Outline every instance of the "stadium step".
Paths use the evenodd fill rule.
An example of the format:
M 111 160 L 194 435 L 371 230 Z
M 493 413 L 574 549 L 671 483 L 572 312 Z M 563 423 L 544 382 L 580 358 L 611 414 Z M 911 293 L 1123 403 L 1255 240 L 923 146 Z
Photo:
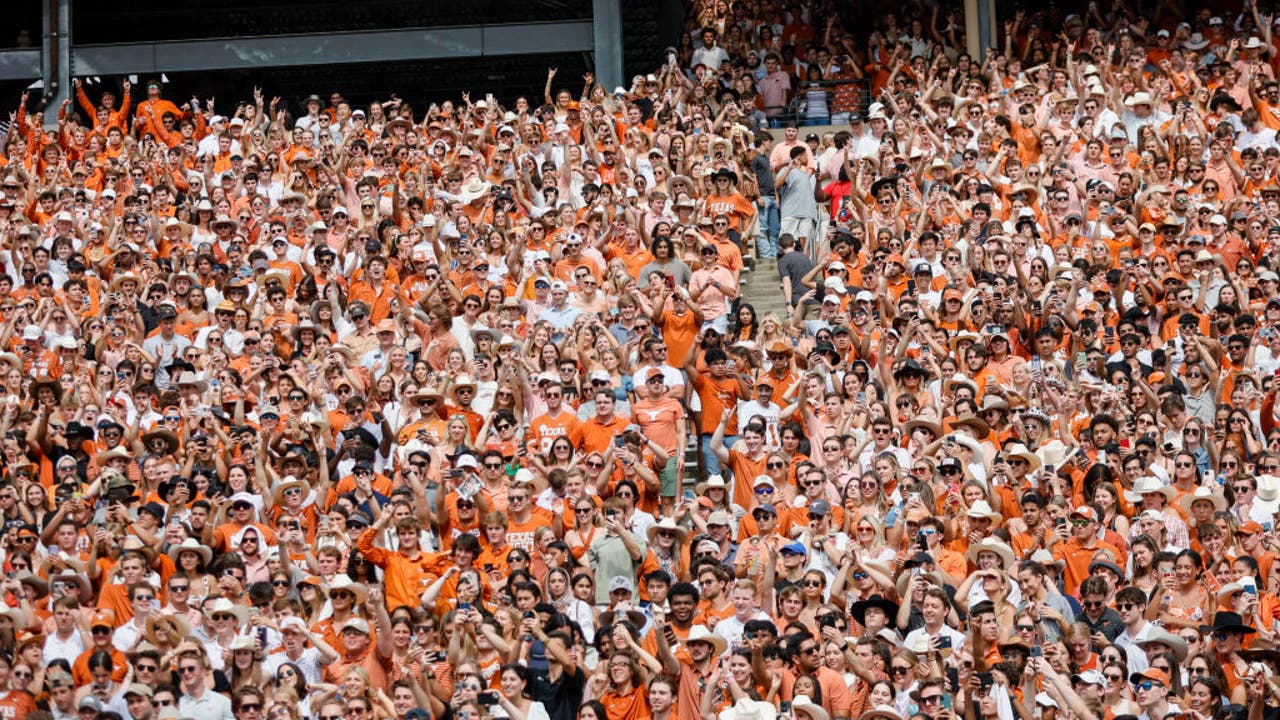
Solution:
M 781 285 L 777 269 L 777 261 L 773 259 L 755 259 L 750 283 L 745 286 L 744 298 L 756 311 L 758 318 L 773 312 L 783 323 L 787 322 L 790 310 L 781 291 Z

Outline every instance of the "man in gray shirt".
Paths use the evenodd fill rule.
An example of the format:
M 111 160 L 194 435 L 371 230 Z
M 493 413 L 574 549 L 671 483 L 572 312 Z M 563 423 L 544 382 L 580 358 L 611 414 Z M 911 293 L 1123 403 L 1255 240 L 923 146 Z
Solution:
M 813 268 L 813 263 L 805 254 L 797 249 L 795 237 L 785 233 L 779 240 L 781 254 L 778 261 L 778 271 L 785 297 L 789 305 L 793 307 L 798 303 L 799 298 L 805 294 L 806 289 L 801 281 Z
M 779 195 L 781 233 L 792 235 L 803 248 L 811 241 L 816 241 L 818 209 L 815 193 L 816 178 L 814 169 L 806 162 L 806 149 L 800 146 L 790 149 L 790 161 L 778 169 L 774 183 Z

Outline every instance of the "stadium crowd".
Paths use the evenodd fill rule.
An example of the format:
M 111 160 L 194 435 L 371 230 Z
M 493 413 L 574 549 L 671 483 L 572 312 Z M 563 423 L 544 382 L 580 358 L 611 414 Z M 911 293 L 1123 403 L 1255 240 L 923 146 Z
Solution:
M 1280 98 L 1274 18 L 1250 4 L 1229 12 L 1088 7 L 1067 17 L 1016 11 L 983 58 L 966 55 L 962 13 L 936 4 L 863 23 L 827 4 L 707 0 L 657 69 L 616 90 L 548 71 L 544 98 L 469 97 L 428 105 L 308 97 L 295 112 L 256 89 L 250 103 L 168 98 L 158 80 L 40 110 L 24 95 L 5 137 L 0 182 L 0 356 L 2 389 L 0 718 L 10 720 L 1015 720 L 1273 720 L 1280 715 L 1280 526 L 1280 436 L 1275 405 L 1280 354 Z M 744 279 L 783 299 L 783 313 L 759 313 L 742 297 Z

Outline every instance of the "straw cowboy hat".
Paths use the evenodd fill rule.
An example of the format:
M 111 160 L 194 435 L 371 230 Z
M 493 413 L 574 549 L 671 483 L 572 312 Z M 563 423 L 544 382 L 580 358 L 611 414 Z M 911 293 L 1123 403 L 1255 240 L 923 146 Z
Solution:
M 1026 446 L 1020 443 L 1011 444 L 1004 452 L 1006 460 L 1017 458 L 1025 460 L 1029 463 L 1029 472 L 1037 470 L 1042 466 L 1042 462 L 1040 458 L 1029 450 Z
M 149 642 L 158 647 L 164 644 L 158 639 L 157 632 L 164 623 L 170 627 L 171 640 L 166 644 L 176 645 L 178 641 L 189 636 L 191 631 L 189 622 L 179 613 L 150 616 L 146 622 L 145 631 L 145 636 Z
M 902 717 L 892 705 L 879 705 L 859 716 L 858 720 L 903 720 Z
M 356 597 L 356 604 L 362 604 L 368 600 L 368 588 L 365 584 L 354 582 L 346 573 L 340 573 L 334 577 L 333 581 L 330 585 L 328 591 L 330 595 L 337 591 L 345 591 L 353 593 Z
M 75 585 L 80 598 L 84 601 L 92 596 L 92 589 L 86 576 L 82 573 L 68 567 L 51 576 L 52 583 L 69 583 Z
M 1172 501 L 1176 495 L 1176 490 L 1172 487 L 1164 484 L 1160 479 L 1153 476 L 1144 476 L 1135 481 L 1132 491 L 1125 491 L 1125 498 L 1131 502 L 1141 502 L 1144 494 L 1157 493 L 1163 495 L 1167 501 Z
M 908 435 L 916 429 L 919 428 L 927 430 L 932 433 L 935 438 L 942 436 L 943 432 L 941 425 L 935 421 L 927 417 L 921 417 L 910 421 L 905 424 L 904 429 Z
M 169 454 L 175 453 L 179 446 L 179 438 L 175 433 L 167 429 L 159 428 L 144 434 L 142 437 L 143 445 L 149 447 L 153 440 L 161 439 L 165 441 L 166 448 L 164 453 Z
M 978 416 L 967 413 L 958 417 L 952 424 L 955 428 L 965 427 L 969 428 L 979 440 L 983 439 L 990 433 L 990 428 L 988 424 Z
M 1140 647 L 1150 644 L 1162 644 L 1168 647 L 1173 652 L 1178 663 L 1183 662 L 1187 656 L 1188 650 L 1186 641 L 1179 635 L 1167 631 L 1160 627 L 1152 626 L 1144 639 L 1137 642 Z
M 276 506 L 283 506 L 283 496 L 286 491 L 295 488 L 303 490 L 304 496 L 309 487 L 305 482 L 293 476 L 286 476 L 273 490 L 273 495 Z
M 183 371 L 177 378 L 174 384 L 178 386 L 194 386 L 198 392 L 203 392 L 207 389 L 208 383 L 199 377 L 196 373 L 189 371 Z
M 693 625 L 690 629 L 689 633 L 685 641 L 686 645 L 695 642 L 704 642 L 712 645 L 713 651 L 712 656 L 716 657 L 723 654 L 727 648 L 727 641 L 723 638 L 710 632 L 704 625 Z
M 699 496 L 704 496 L 707 489 L 719 488 L 728 489 L 729 485 L 721 475 L 711 475 L 705 482 L 695 484 L 695 494 Z
M 1181 506 L 1188 516 L 1192 515 L 1192 508 L 1197 501 L 1207 501 L 1212 503 L 1215 512 L 1226 510 L 1227 502 L 1223 494 L 1205 486 L 1198 486 L 1193 493 L 1185 494 L 1180 497 L 1178 501 Z
M 684 528 L 678 525 L 672 517 L 664 517 L 659 522 L 652 525 L 647 529 L 648 538 L 650 543 L 653 543 L 657 534 L 662 531 L 668 531 L 676 533 L 677 548 L 683 546 L 689 532 Z
M 248 607 L 234 603 L 230 600 L 226 598 L 220 598 L 207 605 L 204 609 L 205 614 L 211 619 L 216 615 L 228 613 L 235 616 L 238 625 L 245 623 L 248 619 L 250 612 Z
M 38 398 L 39 391 L 44 388 L 50 389 L 54 396 L 55 402 L 60 403 L 62 399 L 63 389 L 58 381 L 50 377 L 42 376 L 34 380 L 30 386 L 29 393 L 32 399 Z
M 999 557 L 1002 569 L 1009 569 L 1015 561 L 1015 555 L 1011 547 L 996 537 L 987 537 L 978 543 L 970 545 L 966 555 L 975 566 L 981 552 L 991 552 Z
M 195 552 L 200 558 L 202 564 L 207 566 L 212 557 L 212 550 L 194 538 L 185 538 L 180 544 L 172 545 L 167 552 L 168 556 L 177 564 L 182 553 L 187 552 Z

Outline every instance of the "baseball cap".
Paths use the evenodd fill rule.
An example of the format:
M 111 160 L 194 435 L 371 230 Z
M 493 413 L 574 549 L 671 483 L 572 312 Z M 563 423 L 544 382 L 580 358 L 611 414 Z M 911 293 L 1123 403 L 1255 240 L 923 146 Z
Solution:
M 784 545 L 779 548 L 779 553 L 794 554 L 803 556 L 807 556 L 807 551 L 803 544 L 793 541 Z
M 816 500 L 808 506 L 808 513 L 825 516 L 831 514 L 831 506 L 826 500 Z
M 1096 513 L 1092 507 L 1087 505 L 1082 505 L 1075 508 L 1071 513 L 1071 517 L 1082 517 L 1091 520 L 1097 520 Z

